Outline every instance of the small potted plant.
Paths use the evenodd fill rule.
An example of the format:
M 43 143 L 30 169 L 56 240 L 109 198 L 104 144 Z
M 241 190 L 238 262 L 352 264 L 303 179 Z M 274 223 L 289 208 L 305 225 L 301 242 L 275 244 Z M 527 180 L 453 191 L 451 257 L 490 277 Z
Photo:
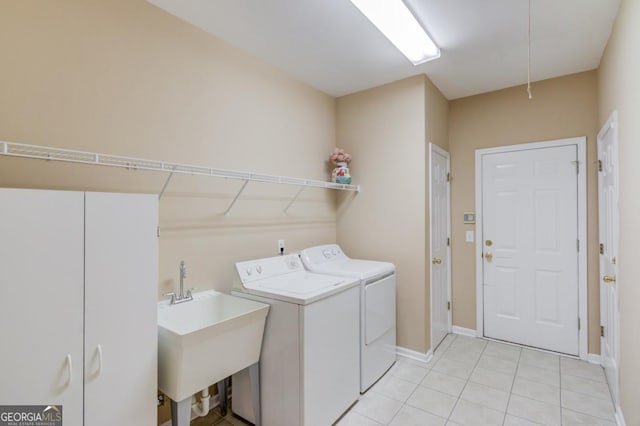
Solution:
M 329 156 L 329 161 L 334 164 L 335 168 L 333 169 L 332 174 L 331 181 L 337 183 L 350 184 L 352 180 L 348 166 L 352 159 L 351 154 L 345 152 L 345 150 L 340 148 L 335 148 L 333 152 Z

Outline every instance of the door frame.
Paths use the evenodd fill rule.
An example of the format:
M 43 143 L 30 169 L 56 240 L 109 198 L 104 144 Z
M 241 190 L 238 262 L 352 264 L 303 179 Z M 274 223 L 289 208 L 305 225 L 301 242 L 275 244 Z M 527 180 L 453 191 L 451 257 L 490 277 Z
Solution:
M 587 293 L 588 289 L 587 280 L 587 250 L 588 246 L 587 233 L 587 174 L 586 151 L 586 136 L 528 143 L 475 150 L 475 198 L 476 220 L 476 247 L 475 251 L 476 259 L 475 265 L 476 271 L 476 315 L 477 327 L 476 334 L 479 338 L 484 336 L 483 262 L 479 261 L 483 252 L 483 246 L 482 189 L 482 155 L 566 146 L 573 146 L 577 147 L 578 167 L 578 199 L 578 237 L 579 241 L 578 264 L 578 284 L 579 342 L 579 358 L 588 360 L 588 304 Z
M 431 222 L 432 200 L 431 195 L 433 191 L 431 175 L 432 177 L 432 156 L 434 152 L 438 153 L 446 158 L 447 168 L 447 173 L 450 173 L 450 153 L 429 141 L 428 173 L 429 181 L 428 190 L 429 234 L 429 258 L 425 260 L 429 263 L 429 281 L 430 303 L 430 344 L 431 350 L 435 350 L 433 339 L 434 335 L 433 330 L 433 316 L 434 312 L 433 305 L 433 284 L 432 286 L 433 265 L 431 261 L 431 255 L 433 248 L 432 240 L 433 236 Z M 451 279 L 451 243 L 447 248 L 447 283 L 446 281 L 448 300 L 450 303 L 452 298 Z M 451 187 L 448 183 L 447 188 L 447 234 L 451 239 Z M 449 334 L 452 330 L 452 309 L 448 309 L 448 322 L 447 327 Z

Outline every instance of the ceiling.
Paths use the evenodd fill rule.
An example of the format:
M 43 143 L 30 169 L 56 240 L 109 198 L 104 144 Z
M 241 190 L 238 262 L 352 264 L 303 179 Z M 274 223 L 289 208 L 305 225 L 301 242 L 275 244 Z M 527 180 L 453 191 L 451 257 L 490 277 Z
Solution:
M 427 75 L 449 100 L 527 83 L 527 0 L 404 0 L 441 49 L 442 58 L 414 67 L 359 11 L 349 0 L 147 0 L 152 3 L 229 43 L 279 68 L 288 74 L 332 96 L 340 96 L 423 73 Z M 597 68 L 617 13 L 620 0 L 531 0 L 532 39 L 531 64 L 532 82 Z

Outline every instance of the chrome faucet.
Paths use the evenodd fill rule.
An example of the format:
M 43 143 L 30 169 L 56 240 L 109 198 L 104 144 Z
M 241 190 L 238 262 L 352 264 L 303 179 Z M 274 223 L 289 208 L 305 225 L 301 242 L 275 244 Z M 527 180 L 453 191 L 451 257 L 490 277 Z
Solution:
M 180 263 L 180 287 L 178 296 L 175 292 L 167 293 L 166 296 L 171 296 L 170 304 L 177 304 L 193 300 L 192 289 L 188 289 L 186 295 L 184 293 L 184 280 L 186 277 L 186 271 L 185 262 L 182 260 Z

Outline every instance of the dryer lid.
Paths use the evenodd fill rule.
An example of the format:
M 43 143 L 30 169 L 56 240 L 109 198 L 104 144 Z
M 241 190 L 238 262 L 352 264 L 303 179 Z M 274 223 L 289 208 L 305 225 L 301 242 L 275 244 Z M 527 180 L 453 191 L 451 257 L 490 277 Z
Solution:
M 368 260 L 352 259 L 345 255 L 337 244 L 312 247 L 301 251 L 300 256 L 305 267 L 312 272 L 353 277 L 365 280 L 384 275 L 389 275 L 395 271 L 395 267 L 393 263 Z

